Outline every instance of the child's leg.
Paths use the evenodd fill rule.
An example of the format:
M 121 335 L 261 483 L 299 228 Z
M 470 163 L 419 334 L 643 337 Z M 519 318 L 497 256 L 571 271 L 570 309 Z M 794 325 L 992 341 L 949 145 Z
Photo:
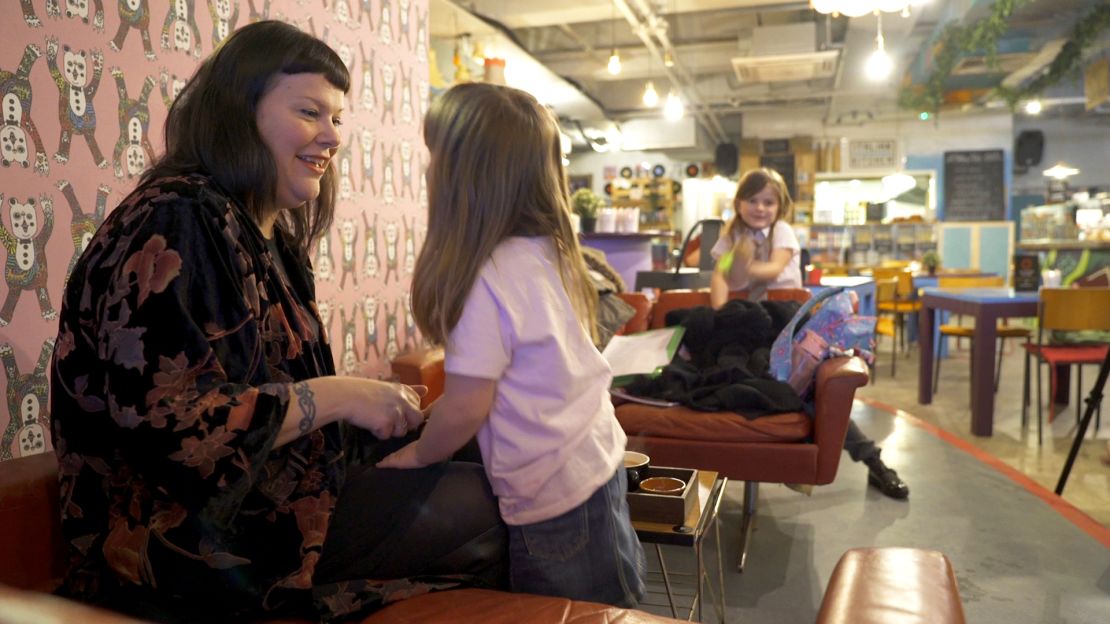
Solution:
M 626 498 L 626 478 L 621 468 L 582 505 L 556 518 L 528 525 L 509 526 L 511 587 L 514 591 L 563 597 L 609 604 L 622 607 L 634 607 L 644 595 L 645 560 L 642 548 L 632 528 Z

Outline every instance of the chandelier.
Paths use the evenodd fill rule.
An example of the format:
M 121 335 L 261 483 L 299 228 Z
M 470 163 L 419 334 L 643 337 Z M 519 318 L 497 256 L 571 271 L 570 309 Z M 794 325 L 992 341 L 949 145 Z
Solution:
M 925 4 L 928 0 L 811 0 L 810 3 L 813 9 L 822 14 L 841 14 L 848 17 L 859 17 L 869 13 L 884 12 L 899 12 L 907 16 L 911 6 Z

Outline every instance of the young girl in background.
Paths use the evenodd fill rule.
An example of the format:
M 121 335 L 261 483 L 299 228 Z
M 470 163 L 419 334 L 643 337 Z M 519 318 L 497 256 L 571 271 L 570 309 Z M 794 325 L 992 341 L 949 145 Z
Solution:
M 786 184 L 780 174 L 771 169 L 761 168 L 747 172 L 740 180 L 734 202 L 734 216 L 723 229 L 723 233 L 710 252 L 718 264 L 711 279 L 711 304 L 714 309 L 720 308 L 728 299 L 730 291 L 749 290 L 748 300 L 756 301 L 765 299 L 768 288 L 802 288 L 799 257 L 800 246 L 791 226 L 782 219 L 789 213 L 792 203 Z
M 644 555 L 628 516 L 623 458 L 626 437 L 615 418 L 608 391 L 613 374 L 592 341 L 596 301 L 570 222 L 567 189 L 558 129 L 554 118 L 527 92 L 488 84 L 472 83 L 455 86 L 432 106 L 425 120 L 424 137 L 431 154 L 427 175 L 429 199 L 428 235 L 417 262 L 412 287 L 413 313 L 425 337 L 446 347 L 444 394 L 432 406 L 421 437 L 377 464 L 389 468 L 417 468 L 446 460 L 477 434 L 484 465 L 510 535 L 510 570 L 512 590 L 634 607 L 643 594 Z
M 731 291 L 748 289 L 748 300 L 758 301 L 765 299 L 769 289 L 802 287 L 800 268 L 800 246 L 792 227 L 782 219 L 793 205 L 785 182 L 779 173 L 766 167 L 747 172 L 740 180 L 734 202 L 735 214 L 710 252 L 717 261 L 717 267 L 711 279 L 711 305 L 716 310 L 727 302 Z M 849 421 L 844 446 L 853 461 L 868 465 L 868 482 L 889 498 L 903 499 L 909 496 L 909 488 L 896 472 L 880 460 L 881 450 L 853 421 Z

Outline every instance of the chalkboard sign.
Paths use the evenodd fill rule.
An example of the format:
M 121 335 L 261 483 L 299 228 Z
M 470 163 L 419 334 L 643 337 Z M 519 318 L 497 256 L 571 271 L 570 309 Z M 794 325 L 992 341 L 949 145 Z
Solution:
M 1005 217 L 1004 167 L 1002 150 L 983 150 L 979 151 L 957 151 L 944 153 L 944 220 L 949 221 L 1002 221 Z
M 760 162 L 760 166 L 772 169 L 780 174 L 786 183 L 789 194 L 791 198 L 797 198 L 795 179 L 795 160 L 794 155 L 789 153 L 778 155 L 767 155 L 761 156 Z

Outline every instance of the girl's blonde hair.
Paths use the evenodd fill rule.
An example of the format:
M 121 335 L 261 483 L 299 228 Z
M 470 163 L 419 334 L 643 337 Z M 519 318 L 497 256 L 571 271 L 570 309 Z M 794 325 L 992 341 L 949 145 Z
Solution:
M 772 226 L 787 215 L 791 214 L 792 208 L 792 201 L 785 180 L 777 171 L 765 167 L 748 171 L 740 180 L 734 200 L 734 216 L 727 227 L 727 234 L 731 236 L 737 234 L 740 227 L 748 227 L 743 221 L 740 209 L 740 203 L 751 198 L 770 185 L 776 195 L 778 202 L 778 208 Z
M 434 343 L 443 344 L 461 316 L 464 304 L 482 266 L 501 242 L 510 236 L 546 236 L 552 239 L 558 253 L 560 277 L 581 324 L 596 341 L 596 293 L 591 284 L 570 219 L 568 186 L 562 160 L 560 136 L 555 118 L 530 95 L 517 89 L 483 83 L 464 83 L 450 89 L 430 107 L 424 122 L 424 140 L 432 155 L 427 170 L 428 194 L 428 234 L 416 263 L 411 289 L 413 313 L 421 332 Z

